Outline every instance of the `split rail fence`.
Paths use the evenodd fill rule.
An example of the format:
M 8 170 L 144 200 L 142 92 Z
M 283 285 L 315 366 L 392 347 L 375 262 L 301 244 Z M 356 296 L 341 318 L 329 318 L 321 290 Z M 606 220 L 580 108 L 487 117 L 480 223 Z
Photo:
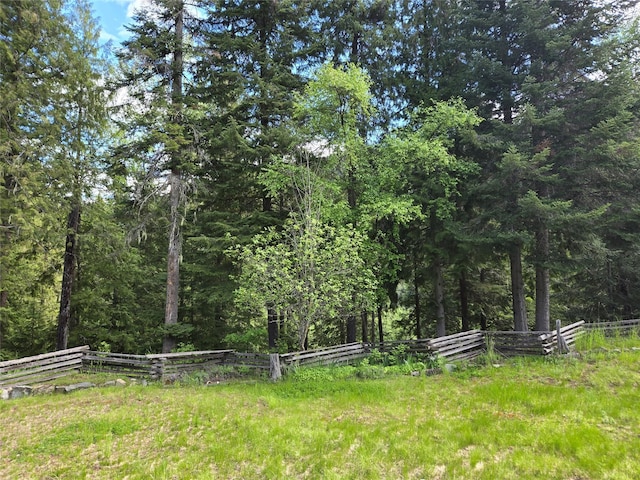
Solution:
M 79 372 L 83 365 L 83 357 L 89 350 L 89 346 L 82 346 L 65 350 L 13 360 L 0 362 L 0 387 L 14 385 L 25 385 L 50 381 L 60 377 Z
M 88 346 L 84 346 L 16 360 L 0 362 L 0 387 L 42 383 L 81 371 L 89 371 L 121 374 L 130 377 L 142 377 L 157 380 L 173 380 L 185 373 L 197 371 L 209 371 L 221 366 L 240 367 L 251 370 L 269 371 L 274 379 L 287 367 L 349 363 L 360 361 L 370 355 L 373 348 L 387 354 L 402 346 L 404 353 L 433 355 L 448 361 L 473 359 L 486 351 L 489 346 L 503 356 L 530 355 L 549 355 L 558 351 L 558 345 L 571 347 L 579 336 L 589 329 L 601 329 L 606 332 L 627 331 L 640 331 L 640 320 L 627 320 L 620 322 L 607 322 L 590 324 L 580 321 L 551 332 L 489 332 L 474 330 L 437 338 L 376 343 L 356 343 L 283 354 L 240 353 L 233 350 L 219 350 L 162 354 L 134 355 L 91 351 Z
M 558 347 L 558 332 L 538 332 L 486 331 L 487 342 L 491 344 L 494 350 L 504 356 L 541 355 L 548 355 L 556 352 Z M 580 321 L 564 327 L 560 329 L 560 334 L 564 339 L 569 347 L 575 344 L 576 339 L 584 332 L 585 321 Z
M 633 319 L 629 320 L 616 321 L 604 322 L 597 322 L 585 323 L 584 327 L 588 330 L 599 330 L 603 332 L 607 335 L 624 334 L 632 332 L 640 333 L 640 319 Z

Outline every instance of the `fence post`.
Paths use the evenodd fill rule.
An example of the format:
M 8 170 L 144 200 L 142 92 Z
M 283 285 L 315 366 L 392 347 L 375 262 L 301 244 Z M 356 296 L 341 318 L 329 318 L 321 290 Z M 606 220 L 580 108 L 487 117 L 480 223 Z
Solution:
M 162 357 L 158 358 L 153 358 L 152 361 L 150 372 L 152 379 L 162 381 L 164 377 L 165 371 L 165 363 L 166 359 Z
M 568 345 L 565 339 L 561 334 L 561 321 L 557 319 L 556 323 L 557 337 L 557 350 L 558 354 L 562 354 L 570 352 L 569 351 Z
M 280 362 L 280 355 L 277 353 L 272 353 L 269 355 L 270 359 L 270 377 L 273 381 L 277 381 L 281 378 L 282 374 Z

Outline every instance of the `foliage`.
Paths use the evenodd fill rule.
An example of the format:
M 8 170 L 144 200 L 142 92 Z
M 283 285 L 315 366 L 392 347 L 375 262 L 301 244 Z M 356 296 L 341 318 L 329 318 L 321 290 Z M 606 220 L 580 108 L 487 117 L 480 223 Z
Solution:
M 97 24 L 86 0 L 0 1 L 0 273 L 0 355 L 2 359 L 54 349 L 56 320 L 70 328 L 70 344 L 108 344 L 114 352 L 142 353 L 160 350 L 163 336 L 202 349 L 236 345 L 252 351 L 299 349 L 307 341 L 318 345 L 368 339 L 424 337 L 473 328 L 548 329 L 549 318 L 598 320 L 636 317 L 640 308 L 639 181 L 639 22 L 631 18 L 637 0 L 436 2 L 429 0 L 360 0 L 356 2 L 215 0 L 190 2 L 159 0 L 133 18 L 128 39 L 116 52 L 117 64 L 100 48 Z M 162 329 L 163 315 L 180 326 Z M 80 212 L 77 223 L 66 222 L 70 212 Z
M 96 345 L 103 341 L 109 343 L 113 352 L 142 354 L 157 351 L 161 343 L 162 333 L 159 327 L 162 316 L 163 280 L 161 263 L 154 261 L 160 254 L 155 250 L 160 243 L 153 242 L 159 232 L 149 229 L 147 242 L 132 245 L 126 242 L 126 228 L 129 224 L 126 211 L 106 200 L 98 199 L 85 208 L 83 225 L 80 232 L 81 248 L 79 255 L 79 277 L 74 294 L 73 314 L 74 318 L 70 339 L 73 344 L 83 344 Z
M 233 332 L 229 333 L 225 336 L 224 341 L 227 347 L 242 352 L 255 352 L 264 351 L 265 348 L 267 335 L 264 327 L 255 327 L 251 328 L 246 328 L 240 332 Z
M 70 290 L 60 293 L 63 254 L 68 233 L 66 217 L 99 187 L 97 157 L 102 143 L 105 124 L 105 90 L 99 79 L 107 71 L 98 42 L 98 31 L 87 1 L 71 2 L 53 0 L 40 2 L 14 1 L 0 5 L 0 35 L 3 39 L 0 55 L 0 348 L 27 354 L 51 349 L 57 342 L 52 330 L 60 303 L 69 298 Z M 71 283 L 75 276 L 68 274 Z
M 293 219 L 286 222 L 282 232 L 270 231 L 255 237 L 252 245 L 240 248 L 235 252 L 242 267 L 236 299 L 238 306 L 259 316 L 265 305 L 271 305 L 285 316 L 297 331 L 297 344 L 300 349 L 304 349 L 305 340 L 312 327 L 321 328 L 323 323 L 340 318 L 366 307 L 371 303 L 371 293 L 375 288 L 375 279 L 364 263 L 362 255 L 364 240 L 361 234 L 352 228 L 338 228 L 320 225 L 313 220 L 306 225 L 297 223 Z
M 365 72 L 354 64 L 349 64 L 343 69 L 328 63 L 321 66 L 316 73 L 314 81 L 310 82 L 298 97 L 295 106 L 295 113 L 311 136 L 315 136 L 319 139 L 328 141 L 331 146 L 344 145 L 348 155 L 350 148 L 355 147 L 349 143 L 355 139 L 354 132 L 357 131 L 358 122 L 370 116 L 372 112 L 370 88 L 371 80 Z

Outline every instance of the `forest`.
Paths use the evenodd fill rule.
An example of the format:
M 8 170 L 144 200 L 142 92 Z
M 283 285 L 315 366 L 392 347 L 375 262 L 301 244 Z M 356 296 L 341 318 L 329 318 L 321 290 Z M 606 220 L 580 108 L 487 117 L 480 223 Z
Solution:
M 98 23 L 87 0 L 2 0 L 0 10 L 0 360 L 85 344 L 103 351 L 141 353 L 227 348 L 243 351 L 288 351 L 349 342 L 435 337 L 473 328 L 543 332 L 557 321 L 634 319 L 640 309 L 640 33 L 635 0 L 155 0 L 127 26 L 131 36 L 120 45 L 101 43 Z

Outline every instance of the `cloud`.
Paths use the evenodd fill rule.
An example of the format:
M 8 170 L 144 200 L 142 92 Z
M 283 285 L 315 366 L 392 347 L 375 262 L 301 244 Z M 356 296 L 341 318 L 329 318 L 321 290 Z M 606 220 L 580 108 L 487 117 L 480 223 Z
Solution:
M 136 12 L 141 11 L 149 13 L 159 12 L 162 9 L 152 0 L 128 0 L 129 2 L 127 8 L 127 17 L 132 18 Z M 187 5 L 184 6 L 189 15 L 195 18 L 203 18 L 203 12 L 199 9 L 192 5 Z M 113 0 L 116 1 L 121 1 L 119 0 Z
M 128 18 L 133 18 L 137 11 L 141 11 L 150 12 L 148 11 L 158 10 L 158 6 L 154 4 L 153 0 L 127 0 L 129 1 L 126 14 Z
M 122 25 L 118 31 L 118 38 L 121 39 L 127 39 L 130 37 L 131 33 L 130 31 L 125 28 L 125 25 Z
M 119 42 L 122 40 L 122 36 L 113 35 L 113 34 L 107 32 L 103 29 L 101 29 L 99 38 L 100 42 L 109 42 L 107 41 Z
M 115 3 L 121 5 L 125 5 L 131 2 L 133 0 L 94 0 L 94 3 Z

